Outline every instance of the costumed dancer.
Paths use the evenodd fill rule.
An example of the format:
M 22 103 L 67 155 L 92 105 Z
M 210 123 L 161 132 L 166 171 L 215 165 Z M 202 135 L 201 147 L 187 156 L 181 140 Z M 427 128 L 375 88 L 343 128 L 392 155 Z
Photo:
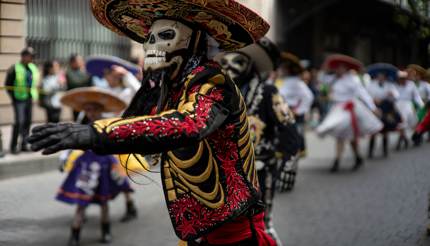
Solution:
M 424 106 L 424 104 L 419 94 L 419 92 L 414 82 L 408 79 L 408 73 L 405 71 L 400 71 L 398 77 L 398 83 L 395 85 L 399 93 L 399 97 L 397 101 L 396 105 L 401 115 L 402 119 L 402 123 L 399 130 L 399 137 L 396 149 L 399 150 L 403 147 L 408 149 L 409 141 L 407 135 L 407 130 L 414 129 L 418 122 L 418 118 L 416 112 L 416 108 L 420 108 Z
M 283 52 L 281 55 L 282 60 L 282 64 L 279 70 L 280 71 L 282 83 L 279 88 L 280 93 L 286 101 L 286 102 L 294 114 L 297 126 L 302 139 L 300 149 L 300 156 L 306 156 L 305 126 L 306 115 L 309 113 L 314 100 L 313 94 L 309 87 L 305 83 L 300 76 L 303 73 L 304 69 L 301 64 L 299 58 L 290 53 Z
M 398 130 L 398 127 L 402 120 L 395 106 L 396 101 L 399 97 L 399 93 L 396 88 L 395 83 L 397 80 L 399 70 L 393 65 L 384 63 L 371 64 L 367 69 L 368 74 L 371 76 L 372 80 L 370 84 L 366 88 L 379 110 L 380 119 L 383 123 L 384 127 L 380 133 L 382 134 L 383 146 L 383 153 L 384 157 L 388 157 L 389 132 Z M 370 139 L 368 153 L 368 158 L 373 158 L 376 135 L 378 134 L 373 134 Z
M 122 118 L 98 121 L 91 125 L 69 124 L 44 125 L 34 128 L 30 140 L 33 150 L 42 150 L 45 155 L 69 148 L 92 150 L 100 154 L 161 154 L 161 175 L 165 198 L 174 230 L 181 240 L 180 245 L 252 245 L 269 246 L 277 244 L 265 231 L 264 220 L 264 209 L 259 198 L 258 176 L 255 169 L 253 145 L 251 140 L 245 102 L 235 84 L 223 74 L 219 65 L 212 61 L 209 55 L 215 53 L 217 46 L 227 51 L 237 50 L 262 38 L 269 28 L 268 24 L 256 14 L 234 0 L 199 1 L 191 0 L 172 1 L 168 0 L 92 0 L 91 4 L 96 17 L 101 23 L 117 33 L 124 34 L 143 44 L 145 52 L 145 77 L 142 85 Z
M 426 115 L 430 108 L 430 75 L 428 71 L 422 67 L 418 65 L 414 64 L 410 64 L 407 69 L 409 77 L 410 80 L 414 81 L 416 86 L 417 86 L 419 93 L 424 104 L 424 106 L 420 108 L 416 108 L 417 112 L 418 120 L 418 122 L 421 122 Z M 430 133 L 428 136 L 428 141 L 430 141 Z M 417 105 L 413 106 L 417 107 Z
M 109 243 L 112 239 L 110 230 L 109 209 L 108 204 L 109 200 L 113 199 L 121 192 L 125 191 L 130 192 L 132 191 L 126 178 L 121 172 L 118 159 L 111 155 L 100 155 L 90 150 L 72 152 L 69 156 L 67 165 L 72 166 L 71 170 L 60 189 L 57 195 L 58 200 L 66 203 L 78 205 L 73 221 L 69 245 L 79 245 L 81 228 L 83 223 L 86 208 L 91 204 L 98 204 L 101 208 L 101 230 L 102 232 L 101 243 Z M 61 102 L 70 107 L 77 112 L 83 111 L 90 122 L 94 122 L 101 119 L 103 112 L 117 112 L 123 110 L 126 106 L 125 102 L 108 91 L 92 87 L 69 90 L 62 98 Z M 77 141 L 85 142 L 89 137 L 81 135 Z M 68 135 L 61 136 L 57 133 L 56 137 L 68 138 Z
M 414 134 L 412 138 L 415 144 L 416 145 L 420 145 L 422 141 L 422 135 L 425 133 L 430 131 L 430 112 L 427 112 L 427 113 L 423 119 L 417 126 L 415 130 Z
M 234 82 L 238 85 L 245 100 L 247 112 L 249 118 L 254 140 L 256 165 L 262 194 L 262 200 L 266 206 L 265 213 L 265 222 L 267 231 L 281 246 L 281 243 L 273 226 L 272 217 L 272 208 L 277 178 L 284 163 L 297 153 L 298 145 L 293 139 L 297 139 L 297 133 L 292 126 L 294 117 L 288 113 L 288 106 L 284 104 L 283 100 L 275 86 L 267 84 L 265 82 L 269 74 L 275 70 L 280 61 L 280 54 L 275 44 L 265 37 L 256 43 L 234 52 L 228 52 L 222 55 L 219 61 L 224 70 Z
M 129 103 L 142 84 L 137 78 L 138 74 L 141 73 L 141 68 L 136 65 L 117 57 L 111 56 L 91 56 L 86 61 L 86 69 L 92 77 L 94 85 L 101 88 L 109 89 L 121 98 Z
M 128 106 L 132 99 L 141 86 L 141 82 L 135 77 L 142 69 L 136 65 L 114 56 L 92 56 L 87 59 L 85 65 L 87 72 L 91 75 L 93 80 L 98 87 L 104 88 L 110 91 L 126 102 Z M 137 210 L 132 197 L 132 193 L 125 190 L 124 193 L 126 204 L 126 211 L 124 215 L 121 219 L 121 222 L 127 222 L 136 218 L 137 218 Z M 142 165 L 136 163 L 137 165 L 128 164 L 126 172 L 131 172 L 132 174 L 141 173 L 147 171 L 149 167 L 146 161 L 142 159 Z M 110 112 L 103 114 L 103 118 L 109 118 L 118 117 L 121 112 Z
M 359 137 L 374 134 L 380 131 L 384 127 L 372 111 L 376 112 L 376 106 L 373 101 L 372 98 L 361 83 L 355 71 L 353 74 L 350 70 L 357 71 L 361 71 L 363 67 L 359 61 L 351 57 L 343 55 L 332 55 L 327 57 L 322 68 L 329 71 L 335 71 L 335 75 L 328 84 L 330 96 L 330 100 L 334 104 L 326 117 L 316 130 L 320 136 L 330 135 L 336 138 L 336 157 L 330 172 L 337 172 L 344 149 L 345 141 L 350 141 L 355 157 L 355 162 L 353 170 L 358 170 L 363 164 L 363 160 L 359 152 Z
M 424 103 L 430 102 L 430 83 L 427 81 L 428 77 L 427 70 L 424 68 L 420 66 L 415 64 L 410 64 L 412 65 L 408 65 L 407 69 L 408 75 L 408 79 L 414 82 Z M 423 117 L 426 114 L 424 113 Z

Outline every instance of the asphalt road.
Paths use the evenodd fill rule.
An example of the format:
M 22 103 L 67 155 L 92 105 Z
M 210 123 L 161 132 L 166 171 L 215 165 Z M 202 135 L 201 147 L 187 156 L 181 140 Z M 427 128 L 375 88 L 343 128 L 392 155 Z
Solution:
M 278 194 L 275 203 L 275 225 L 284 245 L 305 246 L 386 246 L 430 245 L 430 241 L 425 236 L 427 217 L 428 194 L 430 190 L 430 144 L 414 149 L 397 153 L 393 152 L 388 159 L 378 159 L 366 162 L 366 166 L 358 172 L 351 172 L 352 160 L 350 153 L 346 154 L 341 171 L 335 175 L 328 172 L 332 159 L 334 144 L 331 139 L 318 139 L 309 135 L 309 156 L 301 162 L 297 186 L 293 192 L 288 194 Z M 57 246 L 66 245 L 69 234 L 69 227 L 74 210 L 72 206 L 65 205 L 54 200 L 55 193 L 65 175 L 57 172 L 0 181 L 0 246 L 18 246 L 23 245 L 42 246 Z M 134 185 L 139 209 L 139 219 L 126 224 L 118 222 L 125 208 L 124 197 L 118 197 L 111 205 L 112 226 L 114 241 L 111 245 L 132 246 L 174 246 L 177 242 L 166 211 L 158 174 L 147 174 L 150 178 L 155 179 L 155 183 L 141 176 L 138 180 L 146 185 Z M 98 219 L 99 208 L 93 205 L 88 212 L 88 221 L 83 229 L 82 245 L 99 245 L 98 240 L 100 234 Z

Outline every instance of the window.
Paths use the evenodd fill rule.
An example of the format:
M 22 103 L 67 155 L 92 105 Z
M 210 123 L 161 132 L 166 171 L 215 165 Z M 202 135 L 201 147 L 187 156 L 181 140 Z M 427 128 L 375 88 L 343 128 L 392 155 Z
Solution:
M 43 61 L 53 59 L 65 60 L 73 53 L 78 53 L 84 56 L 93 55 L 113 55 L 128 59 L 130 54 L 130 42 L 127 38 L 121 37 L 107 29 L 97 22 L 91 12 L 88 0 L 29 0 L 27 3 L 27 43 L 35 49 L 37 53 L 37 58 Z

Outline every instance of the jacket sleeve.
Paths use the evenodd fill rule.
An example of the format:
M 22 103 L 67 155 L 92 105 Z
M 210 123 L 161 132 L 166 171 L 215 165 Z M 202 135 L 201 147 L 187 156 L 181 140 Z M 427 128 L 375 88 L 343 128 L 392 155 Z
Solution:
M 95 152 L 102 152 L 104 148 L 110 153 L 115 152 L 115 154 L 131 153 L 148 154 L 158 153 L 183 147 L 201 140 L 216 130 L 222 125 L 229 114 L 228 106 L 225 103 L 231 95 L 228 95 L 224 87 L 210 82 L 194 86 L 182 95 L 178 108 L 174 110 L 168 110 L 156 115 L 114 120 L 97 121 L 93 126 L 102 136 L 101 148 Z
M 314 96 L 312 92 L 306 84 L 302 81 L 300 81 L 299 88 L 300 88 L 300 92 L 297 92 L 300 94 L 301 100 L 299 105 L 297 109 L 296 108 L 296 113 L 300 115 L 306 114 L 311 109 L 313 101 L 314 101 Z
M 361 99 L 370 110 L 374 111 L 376 110 L 376 106 L 371 96 L 365 88 L 358 79 L 356 79 L 354 80 L 355 84 L 355 88 L 354 89 L 357 96 L 357 97 Z
M 416 105 L 417 106 L 420 108 L 424 106 L 424 104 L 423 100 L 422 100 L 418 89 L 415 85 L 411 83 L 413 97 L 413 101 Z

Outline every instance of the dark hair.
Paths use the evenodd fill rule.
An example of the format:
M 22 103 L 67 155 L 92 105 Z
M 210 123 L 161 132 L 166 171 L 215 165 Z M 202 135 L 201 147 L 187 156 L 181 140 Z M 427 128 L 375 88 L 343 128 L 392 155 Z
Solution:
M 69 63 L 72 63 L 76 61 L 78 57 L 79 57 L 81 56 L 77 53 L 74 53 L 70 55 L 69 59 Z
M 49 75 L 50 75 L 50 71 L 53 67 L 55 62 L 55 60 L 51 60 L 53 61 L 46 61 L 43 65 L 43 77 L 45 77 Z

